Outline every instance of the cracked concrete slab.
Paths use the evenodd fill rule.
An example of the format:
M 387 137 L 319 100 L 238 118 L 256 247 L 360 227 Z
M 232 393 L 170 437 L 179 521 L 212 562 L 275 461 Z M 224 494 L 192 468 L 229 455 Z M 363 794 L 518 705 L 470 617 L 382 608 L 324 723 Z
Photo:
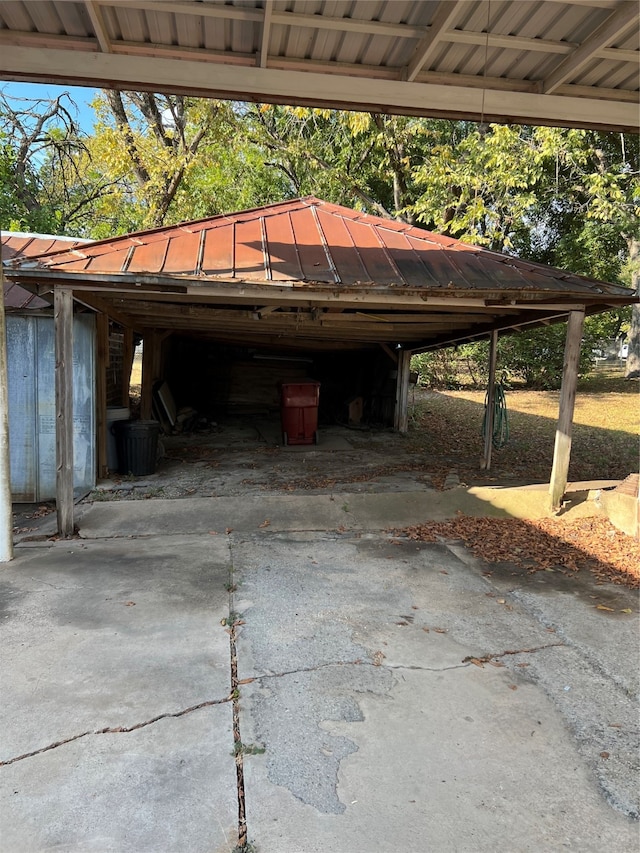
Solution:
M 565 849 L 635 851 L 639 844 L 637 814 L 637 593 L 591 582 L 583 572 L 573 580 L 551 572 L 531 576 L 508 567 L 488 567 L 459 545 L 412 542 L 384 532 L 400 515 L 404 523 L 453 514 L 460 489 L 445 493 L 281 495 L 96 504 L 80 518 L 82 539 L 24 546 L 0 574 L 0 631 L 3 698 L 0 723 L 0 838 L 10 851 L 230 851 L 238 838 L 238 804 L 246 802 L 249 836 L 259 853 L 388 853 L 392 850 L 479 853 Z M 245 786 L 238 797 L 235 772 L 242 762 Z M 229 695 L 236 660 L 239 695 Z M 593 595 L 616 612 L 596 612 Z
M 575 649 L 572 636 L 558 637 L 542 615 L 532 613 L 485 577 L 480 566 L 460 559 L 445 545 L 398 541 L 378 533 L 352 536 L 283 533 L 267 536 L 232 536 L 236 608 L 244 621 L 238 631 L 239 678 L 246 681 L 240 698 L 243 738 L 265 747 L 265 754 L 246 756 L 244 767 L 249 836 L 262 850 L 385 853 L 390 850 L 502 851 L 574 848 L 587 851 L 636 849 L 639 838 L 631 794 L 638 781 L 628 760 L 638 731 L 626 731 L 630 721 L 625 711 L 622 729 L 601 730 L 609 705 L 589 728 L 588 720 L 606 690 L 615 692 L 616 671 L 608 671 L 600 684 L 588 655 Z M 568 671 L 589 699 L 576 711 L 589 731 L 581 741 L 562 696 Z M 601 775 L 603 744 L 617 754 L 618 779 Z M 474 665 L 468 657 L 495 654 L 493 663 Z M 549 670 L 548 682 L 538 673 Z
M 19 549 L 15 560 L 2 568 L 0 600 L 3 606 L 0 624 L 2 702 L 0 706 L 0 762 L 89 730 L 134 725 L 163 713 L 174 713 L 201 702 L 222 700 L 230 693 L 228 636 L 219 622 L 228 614 L 229 543 L 209 537 L 167 537 L 142 541 L 114 540 L 100 542 L 60 541 L 49 547 Z
M 174 853 L 230 853 L 235 846 L 237 805 L 234 787 L 234 762 L 230 748 L 232 741 L 230 703 L 202 709 L 179 719 L 165 719 L 148 728 L 129 733 L 96 735 L 4 768 L 0 774 L 0 818 L 2 849 L 16 853 L 32 853 L 44 850 L 62 850 L 66 853 L 138 853 L 142 851 Z

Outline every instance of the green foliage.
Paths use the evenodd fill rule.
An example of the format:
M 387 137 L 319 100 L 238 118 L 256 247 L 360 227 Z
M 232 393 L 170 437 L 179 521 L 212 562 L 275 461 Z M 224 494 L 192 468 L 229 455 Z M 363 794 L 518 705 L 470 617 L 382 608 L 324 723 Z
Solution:
M 559 388 L 561 384 L 566 333 L 566 324 L 557 324 L 552 326 L 529 330 L 524 330 L 517 334 L 509 335 L 499 339 L 498 348 L 498 362 L 501 369 L 505 369 L 511 377 L 522 380 L 526 387 L 539 390 L 551 390 Z M 593 359 L 591 352 L 597 340 L 587 329 L 582 343 L 579 366 L 579 375 L 585 375 L 593 368 Z
M 497 356 L 498 374 L 503 376 L 509 381 L 535 390 L 553 390 L 561 387 L 566 331 L 565 323 L 550 326 L 527 330 L 498 338 Z M 420 384 L 439 390 L 455 390 L 464 386 L 485 387 L 488 377 L 489 347 L 486 341 L 421 354 L 412 357 L 412 369 L 420 371 Z M 580 376 L 586 376 L 594 366 L 592 351 L 599 341 L 616 336 L 602 333 L 608 328 L 605 322 L 589 322 L 601 318 L 590 318 L 585 324 L 579 367 Z
M 430 229 L 498 250 L 511 249 L 514 234 L 522 227 L 524 219 L 536 200 L 536 190 L 544 174 L 544 155 L 537 135 L 539 129 L 498 125 L 480 126 L 469 123 L 459 123 L 455 133 L 449 132 L 450 123 L 442 122 L 434 125 L 432 145 L 425 153 L 424 163 L 415 171 L 415 178 L 422 191 L 413 208 L 420 222 Z

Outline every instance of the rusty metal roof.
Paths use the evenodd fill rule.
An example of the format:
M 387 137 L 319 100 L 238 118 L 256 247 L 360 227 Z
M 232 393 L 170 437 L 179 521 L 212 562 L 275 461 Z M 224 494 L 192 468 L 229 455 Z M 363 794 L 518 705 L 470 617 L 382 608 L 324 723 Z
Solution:
M 638 0 L 375 0 L 208 0 L 204 2 L 153 0 L 0 0 L 0 77 L 139 90 L 170 91 L 213 97 L 471 119 L 621 129 L 638 127 Z
M 629 296 L 626 289 L 472 245 L 391 220 L 365 214 L 311 197 L 272 204 L 256 209 L 151 230 L 74 247 L 36 260 L 40 266 L 75 278 L 91 274 L 172 276 L 221 281 L 348 289 L 399 288 L 432 292 L 503 293 L 555 296 Z
M 66 237 L 59 237 L 47 235 L 11 232 L 3 232 L 1 236 L 1 255 L 3 264 L 23 260 L 50 252 L 55 252 L 67 249 L 71 246 L 85 245 L 89 241 Z M 49 303 L 17 284 L 4 281 L 4 297 L 5 307 L 9 309 L 36 309 L 49 307 Z
M 564 319 L 574 309 L 593 313 L 637 301 L 631 290 L 466 244 L 453 239 L 308 197 L 73 247 L 41 256 L 6 262 L 5 277 L 40 293 L 59 286 L 72 288 L 76 300 L 141 333 L 151 330 L 200 335 L 236 345 L 305 351 L 351 347 L 400 346 L 419 351 L 479 338 L 496 329 L 504 332 Z

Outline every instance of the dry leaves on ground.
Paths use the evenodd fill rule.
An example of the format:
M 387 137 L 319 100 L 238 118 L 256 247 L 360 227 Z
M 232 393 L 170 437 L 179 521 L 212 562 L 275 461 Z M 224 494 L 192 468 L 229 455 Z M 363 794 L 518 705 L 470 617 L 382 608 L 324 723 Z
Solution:
M 430 522 L 405 528 L 394 533 L 402 533 L 412 540 L 430 541 L 462 539 L 475 555 L 490 562 L 508 562 L 532 572 L 555 568 L 577 571 L 584 568 L 593 572 L 599 580 L 640 589 L 640 543 L 617 529 L 606 519 L 592 517 L 573 520 L 554 518 L 531 520 L 471 517 L 461 514 L 454 519 L 441 522 Z

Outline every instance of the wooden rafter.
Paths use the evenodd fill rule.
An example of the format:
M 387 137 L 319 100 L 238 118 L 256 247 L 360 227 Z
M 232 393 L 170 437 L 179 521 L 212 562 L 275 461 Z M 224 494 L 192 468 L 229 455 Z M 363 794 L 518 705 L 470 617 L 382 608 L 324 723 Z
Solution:
M 599 50 L 608 46 L 617 38 L 632 26 L 638 15 L 638 5 L 637 0 L 627 0 L 620 4 L 606 21 L 552 72 L 543 82 L 541 87 L 542 93 L 551 94 L 560 86 L 575 75 L 585 66 L 593 60 Z
M 462 2 L 449 0 L 441 0 L 437 8 L 429 30 L 417 45 L 406 69 L 406 78 L 408 82 L 415 80 L 421 70 L 435 53 L 439 46 L 442 36 L 458 17 Z

